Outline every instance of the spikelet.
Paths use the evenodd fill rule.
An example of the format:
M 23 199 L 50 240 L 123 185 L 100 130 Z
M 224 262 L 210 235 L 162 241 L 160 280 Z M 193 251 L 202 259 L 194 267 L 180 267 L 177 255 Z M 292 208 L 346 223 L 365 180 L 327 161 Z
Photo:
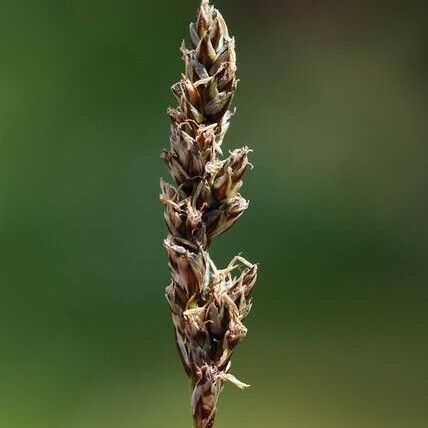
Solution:
M 164 151 L 162 156 L 176 184 L 172 186 L 161 180 L 161 200 L 165 206 L 165 219 L 169 234 L 164 242 L 172 278 L 166 292 L 172 316 L 179 355 L 193 388 L 191 401 L 195 426 L 199 428 L 213 428 L 219 396 L 225 382 L 229 381 L 240 388 L 248 387 L 229 373 L 232 353 L 248 331 L 242 322 L 251 309 L 251 294 L 257 278 L 257 266 L 240 257 L 235 257 L 225 269 L 217 270 L 207 251 L 213 238 L 228 230 L 248 207 L 248 202 L 239 194 L 244 174 L 249 165 L 248 157 L 251 151 L 246 147 L 235 150 L 226 158 L 222 158 L 222 144 L 232 115 L 230 106 L 237 87 L 235 43 L 220 12 L 203 0 L 195 23 L 190 24 L 191 50 L 183 45 L 181 49 L 186 69 L 180 81 L 171 88 L 179 106 L 168 111 L 171 122 L 170 149 Z

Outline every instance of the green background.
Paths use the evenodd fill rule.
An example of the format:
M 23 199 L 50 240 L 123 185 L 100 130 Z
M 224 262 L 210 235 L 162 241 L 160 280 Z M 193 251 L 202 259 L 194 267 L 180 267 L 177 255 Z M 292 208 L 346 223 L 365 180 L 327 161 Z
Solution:
M 427 330 L 428 148 L 427 85 L 428 71 L 426 12 L 422 2 L 218 0 L 216 5 L 222 10 L 237 41 L 240 88 L 235 104 L 239 108 L 224 144 L 230 149 L 247 144 L 253 148 L 254 169 L 248 173 L 242 194 L 251 200 L 250 208 L 231 232 L 217 239 L 212 252 L 220 267 L 238 252 L 261 265 L 248 337 L 234 356 L 233 374 L 253 387 L 243 393 L 227 384 L 217 422 L 218 428 L 426 428 L 428 416 Z M 161 242 L 166 232 L 158 197 L 159 176 L 168 174 L 158 155 L 168 144 L 169 124 L 164 110 L 174 101 L 168 90 L 182 72 L 178 48 L 197 9 L 198 1 L 170 0 L 83 0 L 41 1 L 0 0 L 0 428 L 90 428 L 191 427 L 188 387 L 175 351 L 169 312 L 163 294 L 169 276 Z

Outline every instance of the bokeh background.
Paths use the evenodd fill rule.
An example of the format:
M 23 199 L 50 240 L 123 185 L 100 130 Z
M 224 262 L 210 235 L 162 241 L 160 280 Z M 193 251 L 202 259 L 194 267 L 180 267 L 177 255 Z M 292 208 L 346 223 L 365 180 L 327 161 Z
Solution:
M 428 165 L 428 35 L 424 2 L 217 0 L 237 39 L 240 87 L 236 102 L 238 110 L 225 143 L 230 149 L 248 143 L 253 149 L 254 169 L 248 174 L 243 192 L 251 201 L 250 209 L 232 231 L 215 241 L 214 258 L 222 266 L 237 252 L 260 264 L 261 271 L 247 338 L 235 355 L 233 373 L 254 386 L 244 393 L 226 385 L 217 422 L 219 428 L 426 428 L 428 417 L 427 273 L 428 205 L 427 201 Z M 158 177 L 167 174 L 158 154 L 168 144 L 169 124 L 164 110 L 174 101 L 168 90 L 182 72 L 178 48 L 197 9 L 199 1 L 179 0 L 0 0 L 0 428 L 185 428 L 190 426 L 188 387 L 175 352 L 169 313 L 163 294 L 169 275 L 161 244 L 165 231 L 158 196 Z

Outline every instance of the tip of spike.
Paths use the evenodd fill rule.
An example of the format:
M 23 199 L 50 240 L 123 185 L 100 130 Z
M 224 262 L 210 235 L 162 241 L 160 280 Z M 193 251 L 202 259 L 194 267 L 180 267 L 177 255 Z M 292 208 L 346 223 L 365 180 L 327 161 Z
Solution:
M 201 5 L 200 7 L 205 9 L 210 6 L 209 1 L 210 0 L 203 0 L 201 1 Z

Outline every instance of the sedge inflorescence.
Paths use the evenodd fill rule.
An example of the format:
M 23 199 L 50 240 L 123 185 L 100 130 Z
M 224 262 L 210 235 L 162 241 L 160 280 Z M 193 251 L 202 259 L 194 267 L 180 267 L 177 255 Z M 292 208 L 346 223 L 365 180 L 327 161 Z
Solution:
M 190 24 L 191 49 L 181 46 L 186 69 L 180 81 L 171 88 L 179 106 L 168 111 L 171 122 L 170 149 L 164 151 L 162 155 L 175 182 L 175 187 L 161 180 L 161 200 L 165 205 L 165 218 L 169 233 L 164 243 L 168 257 L 172 280 L 165 292 L 171 309 L 177 346 L 182 363 L 192 385 L 192 408 L 196 428 L 211 428 L 214 423 L 219 396 L 225 382 L 229 381 L 242 389 L 248 386 L 235 378 L 230 372 L 232 352 L 248 332 L 243 323 L 251 308 L 251 294 L 257 278 L 257 267 L 239 256 L 234 258 L 226 268 L 218 270 L 207 251 L 213 239 L 230 228 L 248 207 L 248 202 L 239 194 L 243 176 L 249 165 L 250 150 L 246 147 L 234 150 L 224 159 L 222 152 L 222 145 L 232 114 L 230 106 L 237 87 L 235 43 L 220 12 L 203 0 L 195 23 Z

